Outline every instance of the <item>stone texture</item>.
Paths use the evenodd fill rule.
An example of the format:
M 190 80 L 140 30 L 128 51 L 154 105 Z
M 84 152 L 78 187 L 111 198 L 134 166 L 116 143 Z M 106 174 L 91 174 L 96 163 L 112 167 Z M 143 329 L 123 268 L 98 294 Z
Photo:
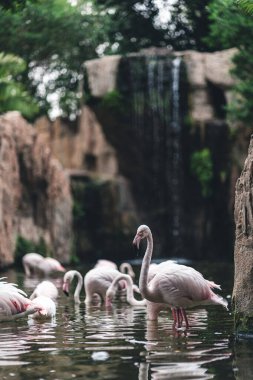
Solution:
M 58 160 L 54 158 L 49 148 L 43 141 L 42 136 L 38 134 L 34 128 L 25 121 L 18 112 L 10 112 L 0 117 L 0 237 L 1 241 L 0 250 L 0 267 L 13 263 L 15 246 L 17 235 L 37 243 L 42 238 L 48 244 L 56 258 L 63 262 L 69 262 L 72 222 L 72 203 L 68 179 Z
M 119 55 L 115 55 L 113 56 L 107 56 L 97 59 L 90 60 L 85 62 L 85 66 L 87 70 L 88 76 L 88 82 L 90 91 L 92 96 L 97 97 L 101 97 L 111 91 L 115 90 L 116 86 L 117 75 L 119 60 L 120 62 L 121 56 Z
M 235 207 L 235 213 L 236 235 L 234 255 L 235 265 L 235 271 L 233 295 L 233 302 L 235 313 L 235 318 L 237 331 L 245 331 L 249 330 L 253 331 L 253 287 L 252 283 L 253 263 L 253 187 L 253 136 L 251 136 L 250 144 L 247 158 L 246 158 L 243 170 L 236 184 Z
M 204 53 L 193 51 L 185 51 L 175 54 L 183 57 L 187 69 L 187 73 L 190 89 L 190 94 L 191 98 L 189 111 L 194 122 L 202 124 L 209 121 L 215 117 L 215 111 L 211 103 L 208 85 L 210 83 L 223 91 L 228 104 L 232 99 L 231 88 L 235 81 L 230 72 L 233 66 L 232 62 L 232 58 L 236 52 L 236 49 L 227 49 L 227 50 L 210 53 Z
M 45 143 L 49 145 L 53 153 L 59 160 L 65 168 L 72 169 L 83 169 L 89 171 L 96 172 L 100 175 L 107 175 L 114 178 L 118 171 L 118 166 L 115 149 L 108 143 L 104 135 L 103 129 L 90 107 L 83 106 L 80 118 L 76 127 L 65 124 L 63 120 L 59 118 L 52 123 L 45 117 L 38 119 L 35 124 L 36 129 Z

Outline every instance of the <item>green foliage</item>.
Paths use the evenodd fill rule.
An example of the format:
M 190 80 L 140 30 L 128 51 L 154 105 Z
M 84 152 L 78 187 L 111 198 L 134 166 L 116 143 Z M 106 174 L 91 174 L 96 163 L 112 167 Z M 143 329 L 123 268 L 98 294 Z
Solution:
M 253 15 L 253 2 L 250 0 L 235 0 L 235 4 L 238 5 L 239 9 L 241 9 L 248 14 Z
M 9 54 L 0 53 L 0 114 L 12 110 L 16 110 L 21 112 L 24 116 L 29 117 L 33 116 L 38 110 L 38 107 L 32 99 L 29 93 L 25 90 L 23 85 L 17 79 L 19 75 L 26 69 L 26 65 L 24 60 L 16 56 Z
M 37 252 L 39 253 L 43 256 L 51 256 L 51 252 L 49 248 L 46 244 L 44 240 L 45 239 L 40 238 L 39 242 L 37 243 L 34 242 L 26 239 L 21 236 L 18 236 L 16 242 L 15 251 L 14 256 L 15 254 L 15 261 L 17 264 L 21 264 L 22 258 L 26 253 L 33 252 Z
M 251 125 L 253 121 L 253 73 L 252 69 L 253 63 L 253 46 L 252 42 L 253 38 L 253 17 L 250 16 L 241 11 L 233 0 L 214 0 L 209 7 L 210 10 L 211 30 L 208 40 L 210 44 L 215 44 L 218 38 L 223 48 L 227 48 L 236 47 L 238 50 L 233 59 L 234 65 L 232 72 L 236 79 L 236 83 L 234 87 L 235 94 L 234 99 L 228 107 L 228 115 L 233 120 L 241 120 Z
M 121 111 L 124 109 L 123 102 L 123 96 L 116 90 L 114 90 L 109 92 L 103 96 L 101 104 L 102 106 L 110 109 L 116 111 Z
M 194 152 L 191 157 L 191 171 L 197 178 L 200 184 L 202 196 L 205 198 L 209 198 L 212 194 L 211 184 L 213 179 L 213 165 L 210 151 L 208 148 L 204 148 L 204 149 Z

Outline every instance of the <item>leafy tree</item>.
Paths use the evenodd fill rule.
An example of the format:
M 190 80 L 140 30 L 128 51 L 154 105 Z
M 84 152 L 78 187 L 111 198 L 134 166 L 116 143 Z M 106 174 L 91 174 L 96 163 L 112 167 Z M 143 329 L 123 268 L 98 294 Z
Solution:
M 78 100 L 78 85 L 82 71 L 82 63 L 86 60 L 97 56 L 96 49 L 102 42 L 106 41 L 107 15 L 93 9 L 91 1 L 80 1 L 76 6 L 72 6 L 67 0 L 53 0 L 49 2 L 42 0 L 31 1 L 33 0 L 19 1 L 0 1 L 0 50 L 20 56 L 28 63 L 27 69 L 23 76 L 23 81 L 31 90 L 39 103 L 42 113 L 49 109 L 48 97 L 51 93 L 58 93 L 61 97 L 61 105 L 67 114 L 76 112 Z M 91 11 L 87 8 L 91 7 Z
M 25 70 L 26 66 L 24 60 L 16 56 L 9 54 L 0 53 L 0 113 L 12 110 L 17 110 L 21 112 L 24 116 L 28 117 L 28 118 L 32 116 L 38 111 L 38 107 L 32 99 L 29 93 L 25 90 L 23 85 L 16 80 L 17 76 Z
M 239 119 L 250 124 L 253 122 L 253 73 L 252 69 L 253 65 L 253 46 L 252 42 L 253 38 L 253 18 L 240 10 L 237 5 L 233 0 L 214 0 L 210 6 L 211 32 L 209 38 L 209 42 L 215 44 L 216 39 L 219 39 L 223 48 L 237 47 L 238 51 L 233 60 L 235 65 L 232 74 L 236 77 L 235 94 L 234 100 L 229 106 L 229 113 L 231 118 L 235 119 Z

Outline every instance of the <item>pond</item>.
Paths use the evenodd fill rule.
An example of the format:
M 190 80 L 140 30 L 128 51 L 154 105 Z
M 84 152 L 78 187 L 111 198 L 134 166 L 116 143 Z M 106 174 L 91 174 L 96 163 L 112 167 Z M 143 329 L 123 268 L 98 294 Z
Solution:
M 78 307 L 60 291 L 57 307 L 56 320 L 44 322 L 36 322 L 26 318 L 15 322 L 1 322 L 0 327 L 0 380 L 11 379 L 41 380 L 86 379 L 120 379 L 124 380 L 175 379 L 253 379 L 253 367 L 252 362 L 253 346 L 245 341 L 235 343 L 233 335 L 233 323 L 231 313 L 219 306 L 211 306 L 198 308 L 188 311 L 190 328 L 187 332 L 175 332 L 172 327 L 171 313 L 161 312 L 158 322 L 147 321 L 145 307 L 133 307 L 118 301 L 109 309 L 102 306 L 85 307 L 83 302 Z M 190 263 L 197 269 L 202 271 L 206 278 L 214 280 L 222 286 L 221 294 L 229 300 L 233 284 L 233 264 L 223 263 L 218 264 Z M 26 279 L 21 271 L 10 269 L 0 274 L 15 282 L 30 295 L 39 279 Z M 61 288 L 61 278 L 53 278 L 54 283 Z M 90 268 L 77 268 L 84 274 Z M 139 270 L 138 264 L 134 269 Z

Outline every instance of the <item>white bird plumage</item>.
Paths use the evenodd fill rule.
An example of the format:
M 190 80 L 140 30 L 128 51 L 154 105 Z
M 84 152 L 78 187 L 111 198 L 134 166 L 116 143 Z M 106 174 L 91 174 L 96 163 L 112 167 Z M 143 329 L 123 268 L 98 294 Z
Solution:
M 139 248 L 140 241 L 145 238 L 147 239 L 147 248 L 143 259 L 139 282 L 139 286 L 142 296 L 148 300 L 148 318 L 152 320 L 157 319 L 159 312 L 164 309 L 172 308 L 172 310 L 175 326 L 179 328 L 184 320 L 187 328 L 190 326 L 186 315 L 185 308 L 190 308 L 199 305 L 219 304 L 227 308 L 227 301 L 213 292 L 211 288 L 221 288 L 213 282 L 205 279 L 201 273 L 190 267 L 184 265 L 180 265 L 169 261 L 168 262 L 158 266 L 149 272 L 150 263 L 153 250 L 153 240 L 151 231 L 147 225 L 141 225 L 138 229 L 133 242 Z
M 63 283 L 63 284 L 62 288 L 64 293 L 68 296 L 69 296 L 69 291 L 70 285 L 74 278 L 77 277 L 77 283 L 76 288 L 74 294 L 74 299 L 75 303 L 80 303 L 80 293 L 83 286 L 83 278 L 81 274 L 76 270 L 70 270 L 64 274 Z
M 45 280 L 43 281 L 37 285 L 35 289 L 31 295 L 30 298 L 32 300 L 37 297 L 40 296 L 46 296 L 52 299 L 52 300 L 56 300 L 58 296 L 58 289 L 51 281 Z

